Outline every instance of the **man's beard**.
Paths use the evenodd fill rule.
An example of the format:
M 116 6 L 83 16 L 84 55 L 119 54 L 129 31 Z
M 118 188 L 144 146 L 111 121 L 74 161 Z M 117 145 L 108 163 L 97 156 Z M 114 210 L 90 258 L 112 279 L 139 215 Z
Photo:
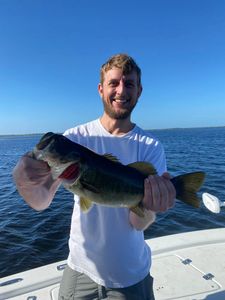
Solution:
M 104 110 L 107 115 L 113 119 L 121 120 L 126 119 L 129 117 L 130 117 L 131 114 L 136 105 L 136 102 L 134 105 L 130 106 L 127 108 L 122 108 L 118 111 L 115 111 L 113 107 L 109 104 L 107 103 L 102 99 L 104 107 Z

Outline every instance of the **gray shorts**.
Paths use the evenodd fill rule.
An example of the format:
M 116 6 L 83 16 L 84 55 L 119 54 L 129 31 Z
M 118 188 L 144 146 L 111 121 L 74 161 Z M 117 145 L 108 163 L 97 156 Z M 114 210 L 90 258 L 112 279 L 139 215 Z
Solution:
M 153 287 L 153 278 L 149 275 L 140 282 L 134 285 L 124 288 L 107 288 L 103 286 L 99 285 L 93 281 L 87 276 L 82 273 L 72 270 L 68 265 L 64 271 L 60 286 L 59 295 L 58 300 L 98 300 L 102 299 L 123 300 L 154 300 Z

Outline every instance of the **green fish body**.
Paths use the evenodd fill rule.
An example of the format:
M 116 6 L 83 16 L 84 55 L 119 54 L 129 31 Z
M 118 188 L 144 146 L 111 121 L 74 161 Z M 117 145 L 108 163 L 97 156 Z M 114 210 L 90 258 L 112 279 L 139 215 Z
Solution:
M 82 211 L 88 211 L 93 203 L 114 207 L 127 207 L 140 216 L 144 216 L 141 202 L 144 196 L 144 180 L 150 175 L 156 174 L 156 170 L 151 164 L 144 162 L 136 162 L 126 166 L 120 163 L 116 158 L 109 154 L 104 155 L 100 155 L 81 145 L 71 141 L 62 135 L 51 133 L 47 133 L 41 139 L 33 151 L 34 158 L 46 161 L 49 164 L 54 178 L 62 178 L 64 187 L 71 192 L 80 196 L 80 203 Z M 178 176 L 171 179 L 176 191 L 176 198 L 195 207 L 199 207 L 199 201 L 197 196 L 197 192 L 203 183 L 204 177 L 204 172 L 195 172 Z

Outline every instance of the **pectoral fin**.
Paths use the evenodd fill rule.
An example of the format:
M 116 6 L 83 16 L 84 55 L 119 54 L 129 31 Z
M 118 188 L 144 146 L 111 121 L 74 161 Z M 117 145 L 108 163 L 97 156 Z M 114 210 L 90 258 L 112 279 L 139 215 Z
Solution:
M 91 207 L 92 206 L 92 202 L 90 200 L 83 197 L 80 197 L 80 205 L 81 209 L 83 212 L 87 212 Z

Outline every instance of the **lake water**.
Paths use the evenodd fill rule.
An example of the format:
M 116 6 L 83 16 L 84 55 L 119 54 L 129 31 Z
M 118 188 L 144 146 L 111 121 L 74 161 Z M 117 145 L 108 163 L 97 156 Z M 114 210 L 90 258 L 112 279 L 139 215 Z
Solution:
M 0 267 L 0 277 L 2 277 L 32 268 L 58 261 L 67 258 L 68 252 L 68 240 L 73 203 L 73 196 L 63 188 L 59 189 L 50 207 L 42 212 L 37 212 L 28 207 L 18 193 L 12 179 L 12 171 L 20 156 L 32 149 L 42 135 L 27 135 L 25 136 L 0 136 Z M 213 194 L 221 199 L 225 200 L 225 127 L 217 128 L 177 129 L 151 131 L 160 139 L 164 146 L 167 158 L 168 170 L 172 175 L 201 170 L 206 172 L 206 180 L 199 193 L 208 192 Z M 202 203 L 200 208 L 196 209 L 177 201 L 175 206 L 166 213 L 158 214 L 156 222 L 144 232 L 146 238 L 156 237 L 170 234 L 221 227 L 225 227 L 225 208 L 218 214 L 210 213 Z

